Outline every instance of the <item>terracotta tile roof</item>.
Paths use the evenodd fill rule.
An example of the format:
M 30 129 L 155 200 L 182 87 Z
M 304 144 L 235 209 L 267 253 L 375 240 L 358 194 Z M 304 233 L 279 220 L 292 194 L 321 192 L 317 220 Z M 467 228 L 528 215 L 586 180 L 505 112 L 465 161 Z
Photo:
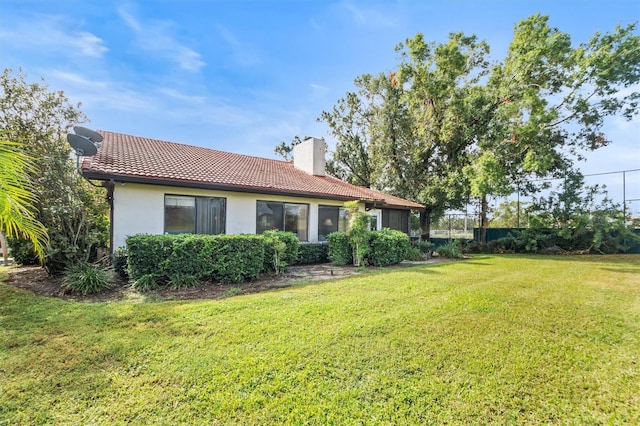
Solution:
M 171 185 L 215 188 L 263 193 L 276 193 L 334 199 L 373 201 L 386 205 L 407 208 L 423 208 L 419 204 L 367 188 L 355 186 L 330 176 L 315 176 L 295 168 L 291 162 L 263 158 L 226 152 L 200 147 L 104 131 L 98 131 L 104 136 L 104 140 L 95 157 L 83 157 L 82 172 L 88 178 L 101 180 L 132 181 Z

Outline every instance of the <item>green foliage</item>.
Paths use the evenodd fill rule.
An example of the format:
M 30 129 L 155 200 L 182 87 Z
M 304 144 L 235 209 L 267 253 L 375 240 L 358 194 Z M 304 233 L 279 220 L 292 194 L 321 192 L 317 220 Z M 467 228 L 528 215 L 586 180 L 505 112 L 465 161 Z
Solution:
M 296 264 L 304 265 L 315 264 L 327 263 L 329 259 L 328 255 L 329 245 L 328 243 L 305 243 L 299 245 L 298 250 L 298 255 L 297 259 Z
M 336 265 L 348 265 L 353 263 L 353 251 L 347 233 L 343 232 L 334 232 L 327 235 L 328 249 L 328 258 Z
M 138 277 L 134 282 L 134 288 L 141 292 L 145 292 L 157 289 L 159 287 L 157 279 L 153 274 L 146 274 Z
M 114 269 L 114 272 L 123 280 L 128 280 L 127 261 L 127 255 L 126 250 L 122 248 L 117 248 L 114 252 L 111 257 L 111 263 Z
M 408 237 L 404 232 L 388 229 L 381 230 L 369 233 L 367 262 L 372 265 L 380 267 L 398 263 L 405 259 L 406 254 L 409 249 L 409 242 Z
M 420 261 L 424 260 L 424 258 L 423 254 L 418 248 L 414 246 L 410 246 L 407 250 L 405 256 L 405 260 L 412 261 Z
M 24 239 L 8 238 L 8 243 L 11 250 L 11 254 L 14 259 L 16 263 L 23 265 L 35 265 L 39 263 L 39 260 L 34 249 L 33 243 L 29 240 Z
M 528 203 L 521 203 L 518 206 L 518 201 L 514 200 L 502 202 L 493 210 L 489 224 L 489 227 L 494 228 L 516 228 L 525 224 L 523 219 L 524 213 L 528 206 Z M 518 222 L 518 209 L 520 209 L 520 225 Z
M 446 258 L 462 258 L 464 257 L 461 250 L 460 246 L 460 242 L 458 240 L 454 240 L 443 245 L 437 248 L 437 252 L 439 256 Z
M 269 230 L 260 235 L 265 240 L 264 251 L 264 260 L 263 271 L 276 271 L 276 273 L 283 272 L 287 265 L 294 264 L 298 257 L 298 251 L 299 241 L 296 235 L 290 232 L 274 230 Z
M 127 247 L 129 276 L 137 283 L 141 279 L 151 281 L 159 285 L 165 285 L 173 281 L 181 286 L 194 284 L 193 276 L 198 280 L 211 280 L 217 282 L 240 282 L 257 278 L 264 264 L 264 238 L 253 235 L 198 235 L 184 234 L 182 235 L 137 235 L 127 238 Z M 140 286 L 154 288 L 143 282 Z
M 35 211 L 37 199 L 35 192 L 35 186 L 30 174 L 35 168 L 30 157 L 23 152 L 23 144 L 0 139 L 0 233 L 10 237 L 21 237 L 31 242 L 34 249 L 40 261 L 44 259 L 44 248 L 47 243 L 47 232 L 43 225 L 37 220 Z
M 416 248 L 423 254 L 431 254 L 435 248 L 434 244 L 428 241 L 418 241 L 414 243 Z
M 369 228 L 371 217 L 359 208 L 359 201 L 349 201 L 344 204 L 345 209 L 348 213 L 349 217 L 349 225 L 347 233 L 349 237 L 349 241 L 353 249 L 353 266 L 360 266 L 362 262 L 366 262 L 369 249 L 368 241 L 370 234 Z
M 615 116 L 630 120 L 639 113 L 640 93 L 634 83 L 640 80 L 640 41 L 636 24 L 618 26 L 609 33 L 597 33 L 587 42 L 573 45 L 569 35 L 549 25 L 549 17 L 535 14 L 517 23 L 506 57 L 500 62 L 489 62 L 489 46 L 472 35 L 453 33 L 442 43 L 428 42 L 420 32 L 396 47 L 400 59 L 393 73 L 365 73 L 355 79 L 356 91 L 347 93 L 331 110 L 322 112 L 320 120 L 326 122 L 337 141 L 333 156 L 327 165 L 328 172 L 347 181 L 375 188 L 383 188 L 394 194 L 426 205 L 419 215 L 422 238 L 427 239 L 430 224 L 447 209 L 458 208 L 472 196 L 481 200 L 481 228 L 487 229 L 488 196 L 512 193 L 516 189 L 530 194 L 538 188 L 533 179 L 556 174 L 579 158 L 582 152 L 599 148 L 610 143 L 602 132 L 605 117 Z
M 296 135 L 289 144 L 282 141 L 278 144 L 274 150 L 275 154 L 280 156 L 287 161 L 293 161 L 293 151 L 296 146 L 303 142 L 301 138 Z
M 112 284 L 112 279 L 109 271 L 99 265 L 94 265 L 87 262 L 81 262 L 68 268 L 65 272 L 62 282 L 63 288 L 83 295 L 99 293 L 110 288 Z
M 190 274 L 180 273 L 175 273 L 169 277 L 169 281 L 168 285 L 170 289 L 176 290 L 186 288 L 190 288 L 194 287 L 198 285 L 200 281 L 196 276 Z
M 6 139 L 21 143 L 32 158 L 34 167 L 28 172 L 34 184 L 33 195 L 38 198 L 34 205 L 36 212 L 35 219 L 44 225 L 49 235 L 49 242 L 45 251 L 44 265 L 52 275 L 60 274 L 69 267 L 83 261 L 95 259 L 96 247 L 106 247 L 108 242 L 108 206 L 105 200 L 105 188 L 95 188 L 75 173 L 75 164 L 70 158 L 70 148 L 66 141 L 66 134 L 71 131 L 72 126 L 85 122 L 86 118 L 79 110 L 79 105 L 72 105 L 61 91 L 51 91 L 45 83 L 28 83 L 24 74 L 12 75 L 12 70 L 6 68 L 0 77 L 0 128 L 6 130 Z

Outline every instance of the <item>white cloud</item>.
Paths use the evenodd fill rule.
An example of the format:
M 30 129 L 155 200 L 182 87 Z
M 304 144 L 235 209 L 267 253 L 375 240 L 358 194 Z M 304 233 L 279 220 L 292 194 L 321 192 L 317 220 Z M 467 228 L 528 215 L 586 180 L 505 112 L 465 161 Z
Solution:
M 326 92 L 330 90 L 329 87 L 313 83 L 310 83 L 309 86 L 313 89 L 318 92 Z
M 244 66 L 250 66 L 258 64 L 262 62 L 259 54 L 249 45 L 241 41 L 227 28 L 218 24 L 216 27 L 219 34 L 222 38 L 232 50 L 232 59 L 238 64 Z
M 182 69 L 187 71 L 196 72 L 203 68 L 206 64 L 199 53 L 176 40 L 171 33 L 172 23 L 160 21 L 151 21 L 148 23 L 142 22 L 123 7 L 118 8 L 119 15 L 129 29 L 133 31 L 136 37 L 136 42 L 142 50 L 150 52 L 175 63 Z
M 8 46 L 12 45 L 18 46 L 22 49 L 32 49 L 41 51 L 45 48 L 48 53 L 62 54 L 66 56 L 82 56 L 100 58 L 109 50 L 104 44 L 104 40 L 92 33 L 86 31 L 70 29 L 79 27 L 78 22 L 60 16 L 40 15 L 35 15 L 30 17 L 28 21 L 18 21 L 14 26 L 3 24 L 4 28 L 0 29 L 0 40 Z
M 380 29 L 397 27 L 397 22 L 390 15 L 382 11 L 371 8 L 359 7 L 350 2 L 340 2 L 340 7 L 348 12 L 353 20 L 359 25 L 371 28 L 376 28 Z

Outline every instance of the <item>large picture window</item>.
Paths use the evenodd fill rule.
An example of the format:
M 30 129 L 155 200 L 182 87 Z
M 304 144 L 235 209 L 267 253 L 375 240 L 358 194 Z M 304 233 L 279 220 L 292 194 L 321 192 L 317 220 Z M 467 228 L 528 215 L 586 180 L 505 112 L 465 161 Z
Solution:
M 319 206 L 318 213 L 318 241 L 326 241 L 327 235 L 333 232 L 342 231 L 346 231 L 348 223 L 348 213 L 344 208 L 336 206 Z
M 172 234 L 186 233 L 201 234 L 225 234 L 226 198 L 184 196 L 176 195 L 165 195 L 165 233 Z
M 256 232 L 260 234 L 268 230 L 279 230 L 291 232 L 297 235 L 299 241 L 308 241 L 308 222 L 309 204 L 301 204 L 264 201 L 257 201 L 257 209 Z

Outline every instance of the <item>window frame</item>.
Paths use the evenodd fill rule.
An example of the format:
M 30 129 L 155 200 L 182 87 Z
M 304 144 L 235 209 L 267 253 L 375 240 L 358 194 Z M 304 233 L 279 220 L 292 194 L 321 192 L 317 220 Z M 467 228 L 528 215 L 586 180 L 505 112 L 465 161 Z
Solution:
M 256 213 L 255 217 L 256 229 L 256 234 L 259 235 L 269 230 L 274 230 L 285 231 L 287 223 L 287 206 L 297 206 L 295 207 L 304 206 L 306 209 L 306 214 L 304 218 L 306 226 L 304 238 L 300 238 L 300 232 L 292 232 L 298 236 L 299 241 L 307 242 L 310 240 L 309 235 L 310 203 L 299 203 L 282 201 L 268 200 L 256 200 Z M 277 204 L 281 207 L 282 215 L 280 228 L 268 228 L 258 231 L 263 227 L 258 224 L 260 219 L 259 203 L 272 204 Z M 302 215 L 295 216 L 298 221 Z
M 222 235 L 226 234 L 227 204 L 227 198 L 225 197 L 194 195 L 186 194 L 164 193 L 164 200 L 163 230 L 165 235 L 176 235 L 182 233 L 186 233 L 196 235 Z M 194 232 L 167 232 L 167 198 L 172 197 L 189 198 L 193 199 L 194 205 Z M 222 201 L 220 220 L 222 220 L 221 229 L 222 227 L 221 233 L 210 234 L 206 234 L 199 232 L 203 226 L 198 224 L 198 215 L 199 204 L 198 199 L 210 199 Z
M 409 236 L 410 228 L 410 211 L 402 209 L 382 209 L 382 227 L 397 230 L 405 233 Z M 403 229 L 392 228 L 390 225 L 390 213 L 401 215 L 400 220 Z
M 318 241 L 326 241 L 326 237 L 333 232 L 346 232 L 348 228 L 348 218 L 346 210 L 343 206 L 333 205 L 318 205 L 318 231 L 317 235 Z M 321 232 L 321 228 L 329 226 L 321 223 L 321 218 L 320 209 L 336 209 L 337 216 L 337 222 L 335 226 L 335 230 L 327 233 Z

